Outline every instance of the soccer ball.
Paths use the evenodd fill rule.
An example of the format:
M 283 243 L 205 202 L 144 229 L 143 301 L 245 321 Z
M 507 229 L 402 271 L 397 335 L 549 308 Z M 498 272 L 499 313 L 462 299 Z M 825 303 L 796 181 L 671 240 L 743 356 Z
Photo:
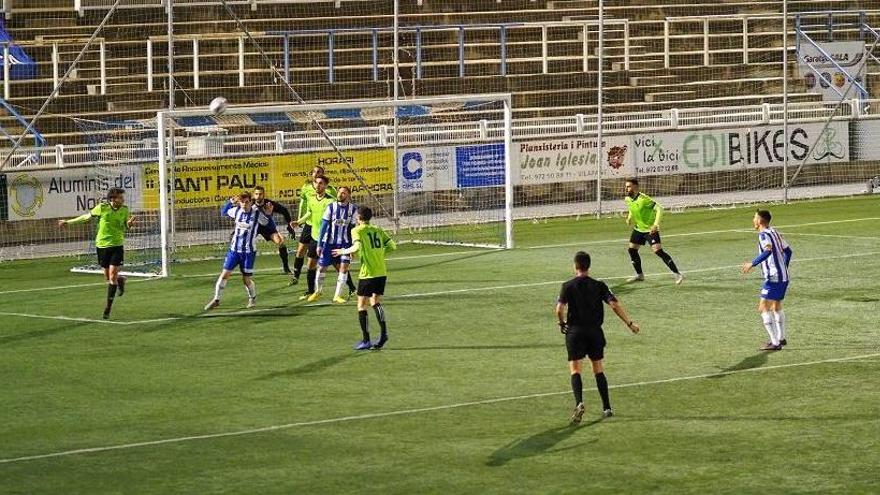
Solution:
M 209 105 L 210 111 L 215 115 L 220 115 L 224 113 L 227 107 L 228 102 L 225 98 L 221 96 L 213 99 Z

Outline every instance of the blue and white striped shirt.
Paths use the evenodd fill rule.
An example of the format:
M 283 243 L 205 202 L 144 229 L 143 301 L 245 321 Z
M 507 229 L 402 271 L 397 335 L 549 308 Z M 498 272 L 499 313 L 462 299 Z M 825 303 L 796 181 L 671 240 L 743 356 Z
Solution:
M 239 206 L 235 206 L 231 203 L 227 202 L 223 207 L 221 211 L 221 215 L 231 217 L 235 222 L 234 229 L 232 233 L 229 248 L 230 252 L 243 253 L 256 253 L 255 240 L 259 225 L 267 226 L 273 223 L 271 219 L 257 207 L 253 206 L 250 211 L 246 211 Z
M 762 270 L 765 280 L 772 282 L 788 282 L 789 278 L 788 267 L 786 261 L 786 256 L 784 251 L 788 248 L 788 244 L 776 230 L 769 227 L 762 230 L 758 233 L 758 251 L 759 255 L 764 251 L 768 249 L 772 252 L 769 257 L 761 263 Z
M 357 206 L 352 203 L 345 204 L 338 202 L 333 202 L 327 206 L 323 214 L 323 221 L 328 222 L 322 243 L 329 244 L 342 245 L 347 247 L 352 245 L 351 233 L 351 229 L 357 225 L 356 216 Z

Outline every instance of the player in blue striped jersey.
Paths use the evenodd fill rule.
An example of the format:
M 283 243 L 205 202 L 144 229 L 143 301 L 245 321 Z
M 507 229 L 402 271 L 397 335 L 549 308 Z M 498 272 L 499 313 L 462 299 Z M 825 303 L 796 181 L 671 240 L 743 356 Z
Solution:
M 321 297 L 326 271 L 330 265 L 334 266 L 338 273 L 333 303 L 345 303 L 348 299 L 341 296 L 343 285 L 348 284 L 349 296 L 356 290 L 349 276 L 350 254 L 335 256 L 331 253 L 338 249 L 345 249 L 352 246 L 351 229 L 357 225 L 356 215 L 357 206 L 350 202 L 351 190 L 347 187 L 340 187 L 337 192 L 339 199 L 326 207 L 323 214 L 318 239 L 318 271 L 316 276 L 315 291 L 308 301 L 315 301 Z
M 215 291 L 214 298 L 203 308 L 207 311 L 219 306 L 222 293 L 233 270 L 238 267 L 242 275 L 242 279 L 248 295 L 248 309 L 255 306 L 256 291 L 255 284 L 252 279 L 256 255 L 255 240 L 260 226 L 267 227 L 271 230 L 276 228 L 270 214 L 253 205 L 252 196 L 247 192 L 243 192 L 237 197 L 230 198 L 223 206 L 221 210 L 221 216 L 232 218 L 235 222 L 223 268 L 215 285 Z
M 751 262 L 747 262 L 742 265 L 742 273 L 747 274 L 756 266 L 761 265 L 764 280 L 758 305 L 758 310 L 761 314 L 763 324 L 771 340 L 761 349 L 770 351 L 781 350 L 787 343 L 785 332 L 785 317 L 782 307 L 782 301 L 785 296 L 789 282 L 789 266 L 792 254 L 791 248 L 783 238 L 770 224 L 772 216 L 768 210 L 758 210 L 753 217 L 753 226 L 758 232 L 758 254 Z

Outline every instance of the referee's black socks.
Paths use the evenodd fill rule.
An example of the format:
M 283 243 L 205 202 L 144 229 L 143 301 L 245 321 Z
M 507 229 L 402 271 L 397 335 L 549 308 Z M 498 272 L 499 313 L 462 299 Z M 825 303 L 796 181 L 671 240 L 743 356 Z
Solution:
M 608 385 L 607 380 L 603 372 L 595 375 L 596 384 L 602 401 L 603 406 L 603 410 L 607 410 L 611 408 L 609 397 Z
M 641 260 L 638 249 L 632 248 L 628 248 L 628 250 L 631 260 L 632 265 L 635 271 L 638 275 L 642 275 L 643 271 L 642 267 Z
M 659 249 L 655 254 L 660 257 L 670 270 L 674 273 L 679 273 L 675 263 L 669 254 L 662 249 Z
M 358 317 L 362 333 L 362 341 L 370 341 L 370 335 L 368 329 L 368 310 L 358 310 Z
M 580 373 L 572 373 L 571 376 L 571 385 L 576 405 L 583 402 L 583 387 L 581 375 Z

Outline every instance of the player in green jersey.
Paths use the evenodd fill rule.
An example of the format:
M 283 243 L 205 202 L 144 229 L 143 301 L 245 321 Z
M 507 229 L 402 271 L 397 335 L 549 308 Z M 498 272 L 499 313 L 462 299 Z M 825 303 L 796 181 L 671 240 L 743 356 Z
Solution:
M 344 249 L 336 249 L 331 252 L 335 257 L 357 252 L 360 262 L 359 280 L 357 290 L 358 302 L 358 314 L 363 339 L 355 345 L 355 350 L 380 349 L 388 342 L 386 320 L 384 310 L 381 304 L 381 297 L 384 293 L 387 275 L 385 255 L 387 251 L 392 251 L 396 249 L 396 244 L 382 228 L 370 224 L 373 213 L 369 207 L 364 206 L 358 209 L 358 226 L 352 230 L 352 247 Z M 368 327 L 368 316 L 367 305 L 368 301 L 373 308 L 379 322 L 381 333 L 378 341 L 371 343 Z
M 312 235 L 313 226 L 308 219 L 302 226 L 301 232 L 295 255 L 293 274 L 290 281 L 291 286 L 297 284 L 300 276 L 309 247 L 313 240 Z M 313 182 L 319 177 L 325 177 L 325 169 L 320 165 L 313 167 L 311 176 L 300 189 L 300 196 L 297 217 L 302 217 L 306 214 L 306 210 L 308 205 L 308 198 L 313 196 L 317 193 Z M 329 178 L 326 190 L 328 195 L 335 199 L 338 195 L 335 187 L 329 185 Z M 320 228 L 320 222 L 315 228 L 316 230 Z
M 323 176 L 317 176 L 313 183 L 315 193 L 307 197 L 305 210 L 295 222 L 299 225 L 304 225 L 303 231 L 307 230 L 305 225 L 310 226 L 316 237 L 321 224 L 324 211 L 327 206 L 335 201 L 335 196 L 331 196 L 327 190 L 329 179 Z M 308 250 L 307 291 L 301 296 L 300 300 L 309 299 L 315 292 L 315 282 L 317 270 L 318 255 L 317 251 L 319 239 L 312 236 L 310 231 Z
M 625 199 L 629 212 L 626 219 L 626 223 L 633 226 L 628 249 L 632 264 L 636 274 L 627 281 L 631 282 L 644 280 L 644 276 L 639 253 L 639 247 L 648 243 L 655 254 L 661 258 L 674 275 L 676 284 L 681 284 L 684 277 L 679 271 L 675 263 L 669 254 L 664 251 L 661 245 L 660 231 L 660 223 L 663 213 L 663 208 L 648 196 L 639 191 L 639 181 L 634 178 L 626 180 L 625 187 L 626 195 Z
M 90 212 L 69 220 L 58 220 L 59 227 L 64 228 L 72 224 L 86 223 L 93 218 L 98 218 L 98 225 L 95 243 L 98 261 L 103 270 L 104 277 L 108 284 L 107 300 L 103 316 L 104 320 L 109 318 L 114 299 L 117 294 L 121 297 L 124 293 L 125 283 L 125 277 L 119 275 L 119 267 L 123 265 L 124 257 L 124 233 L 131 228 L 135 221 L 135 217 L 130 214 L 128 207 L 124 205 L 124 190 L 120 188 L 111 188 L 107 194 L 106 199 L 90 210 Z

